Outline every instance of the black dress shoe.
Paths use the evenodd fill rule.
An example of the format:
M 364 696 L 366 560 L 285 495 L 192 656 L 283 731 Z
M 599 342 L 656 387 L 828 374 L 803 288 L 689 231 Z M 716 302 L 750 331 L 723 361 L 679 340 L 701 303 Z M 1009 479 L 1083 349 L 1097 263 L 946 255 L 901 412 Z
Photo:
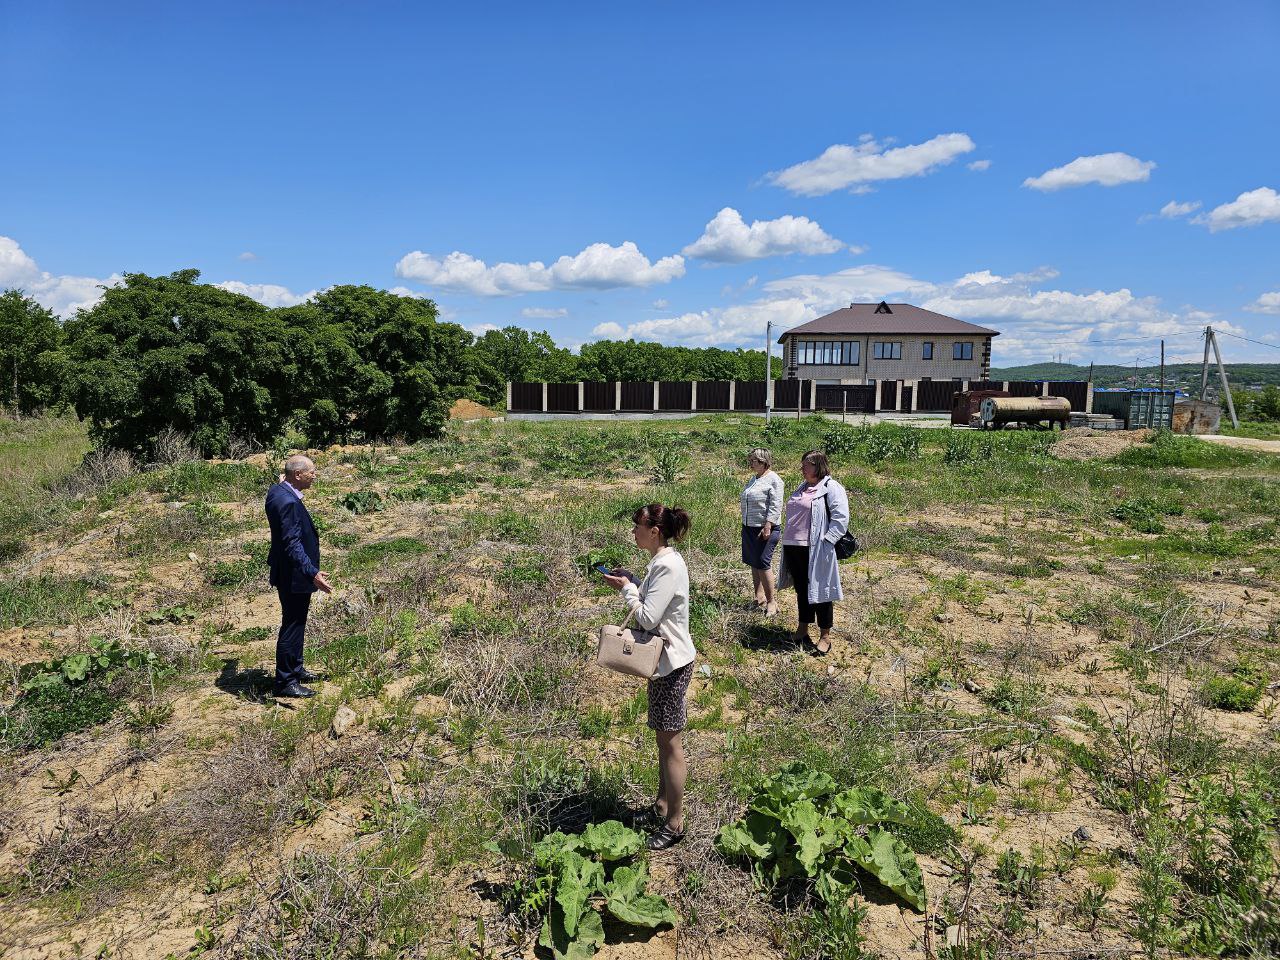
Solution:
M 297 682 L 293 682 L 283 687 L 274 690 L 274 696 L 278 698 L 308 698 L 316 695 L 316 691 L 310 689 Z
M 303 668 L 299 676 L 299 683 L 311 683 L 322 682 L 327 678 L 322 674 L 317 674 Z

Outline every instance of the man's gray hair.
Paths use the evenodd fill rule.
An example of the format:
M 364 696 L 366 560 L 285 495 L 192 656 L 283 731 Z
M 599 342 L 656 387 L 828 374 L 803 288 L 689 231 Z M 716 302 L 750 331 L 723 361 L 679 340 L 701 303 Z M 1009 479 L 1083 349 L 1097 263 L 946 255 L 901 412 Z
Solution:
M 748 461 L 755 461 L 761 463 L 767 468 L 772 468 L 772 455 L 770 450 L 766 448 L 753 448 L 748 455 Z
M 305 471 L 314 467 L 314 463 L 306 455 L 296 454 L 291 456 L 285 461 L 284 468 L 284 472 L 287 477 L 295 476 L 299 473 Z

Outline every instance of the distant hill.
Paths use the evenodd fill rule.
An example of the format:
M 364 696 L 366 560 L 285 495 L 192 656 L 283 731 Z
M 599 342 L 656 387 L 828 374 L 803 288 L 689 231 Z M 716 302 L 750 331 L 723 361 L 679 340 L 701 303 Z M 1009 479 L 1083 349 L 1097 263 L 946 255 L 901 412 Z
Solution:
M 1085 380 L 1089 377 L 1089 366 L 1063 363 L 1041 363 L 1003 368 L 991 368 L 992 380 Z M 1160 366 L 1144 366 L 1096 365 L 1093 369 L 1093 382 L 1100 387 L 1117 387 L 1133 385 L 1136 376 L 1138 386 L 1159 386 Z M 1280 384 L 1280 364 L 1228 363 L 1226 367 L 1229 381 L 1234 388 L 1245 389 Z M 1187 389 L 1193 386 L 1198 390 L 1201 376 L 1201 365 L 1197 363 L 1168 364 L 1165 369 L 1165 382 L 1167 387 Z M 1211 365 L 1210 375 L 1214 383 L 1218 380 L 1216 367 Z

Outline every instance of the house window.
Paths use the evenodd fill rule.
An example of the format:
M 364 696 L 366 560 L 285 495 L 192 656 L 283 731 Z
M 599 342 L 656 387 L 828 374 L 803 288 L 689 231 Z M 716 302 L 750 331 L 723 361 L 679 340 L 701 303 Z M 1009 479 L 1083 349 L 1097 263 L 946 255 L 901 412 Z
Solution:
M 860 343 L 853 341 L 796 341 L 795 348 L 796 363 L 811 365 L 858 365 L 860 357 Z
M 902 342 L 875 342 L 873 345 L 873 357 L 878 360 L 901 359 L 902 353 Z
M 953 360 L 973 360 L 973 342 L 955 342 L 953 345 Z
M 934 342 L 923 342 L 923 360 L 929 360 L 933 359 L 934 346 Z

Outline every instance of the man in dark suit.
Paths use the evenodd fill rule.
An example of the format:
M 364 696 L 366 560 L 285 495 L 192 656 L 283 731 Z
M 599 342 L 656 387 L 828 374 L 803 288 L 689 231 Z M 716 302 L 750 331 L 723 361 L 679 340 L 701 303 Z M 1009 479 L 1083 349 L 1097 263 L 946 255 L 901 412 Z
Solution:
M 306 670 L 303 664 L 303 646 L 311 596 L 317 589 L 329 594 L 332 590 L 326 574 L 319 569 L 320 556 L 318 531 L 303 501 L 304 494 L 315 482 L 316 470 L 312 461 L 305 456 L 293 455 L 286 461 L 282 480 L 271 487 L 267 494 L 265 507 L 271 533 L 271 543 L 268 559 L 271 585 L 276 587 L 282 609 L 282 621 L 277 643 L 274 692 L 277 697 L 312 697 L 316 692 L 303 685 L 321 678 Z

